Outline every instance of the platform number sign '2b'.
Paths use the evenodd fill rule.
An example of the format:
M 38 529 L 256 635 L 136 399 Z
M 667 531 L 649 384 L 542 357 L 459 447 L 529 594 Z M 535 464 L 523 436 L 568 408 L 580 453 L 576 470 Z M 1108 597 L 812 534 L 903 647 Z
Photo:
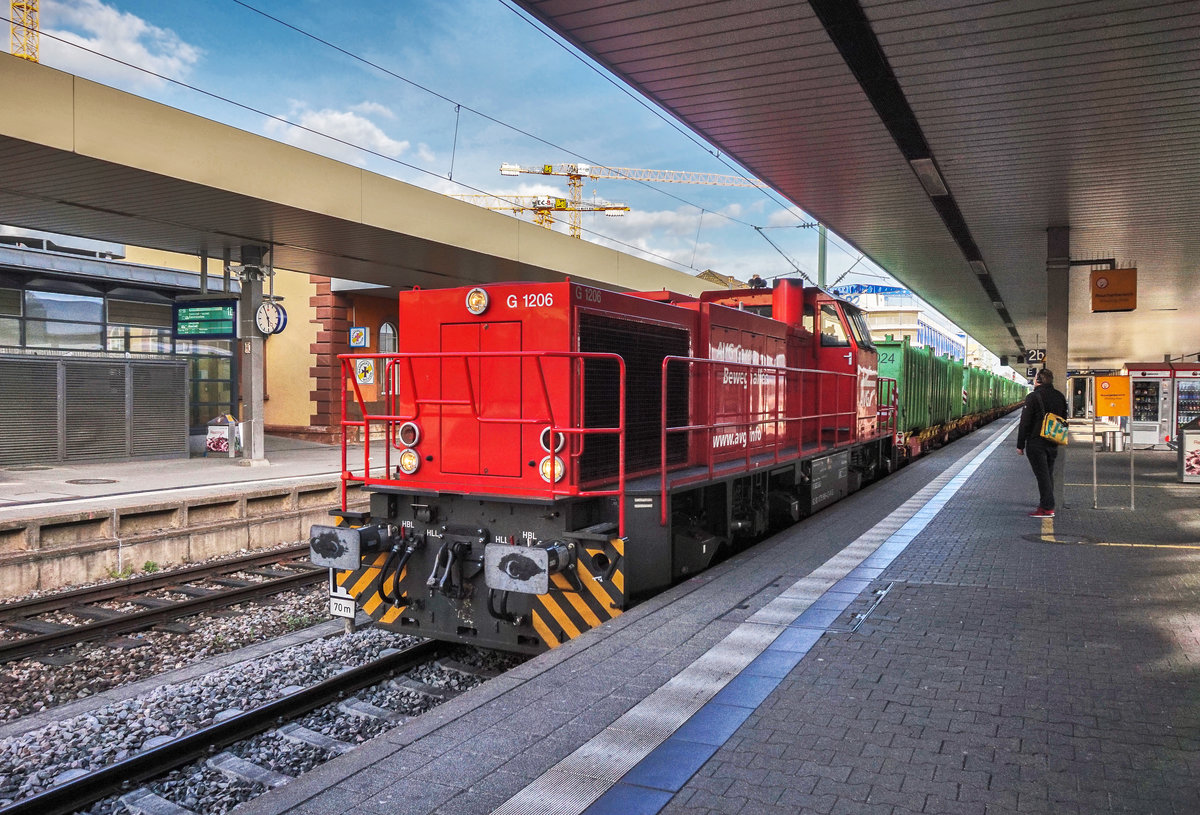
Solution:
M 1042 348 L 1040 349 L 1027 349 L 1025 353 L 1025 361 L 1027 365 L 1039 365 L 1045 362 L 1046 349 Z

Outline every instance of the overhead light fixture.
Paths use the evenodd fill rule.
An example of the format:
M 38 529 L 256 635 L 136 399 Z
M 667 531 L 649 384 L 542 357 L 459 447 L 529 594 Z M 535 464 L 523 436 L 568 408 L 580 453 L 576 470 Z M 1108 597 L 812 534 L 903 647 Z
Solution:
M 976 275 L 981 276 L 986 276 L 990 273 L 985 264 L 982 260 L 973 260 L 968 262 L 969 264 Z
M 928 195 L 932 197 L 944 197 L 950 194 L 932 158 L 912 159 L 910 164 Z

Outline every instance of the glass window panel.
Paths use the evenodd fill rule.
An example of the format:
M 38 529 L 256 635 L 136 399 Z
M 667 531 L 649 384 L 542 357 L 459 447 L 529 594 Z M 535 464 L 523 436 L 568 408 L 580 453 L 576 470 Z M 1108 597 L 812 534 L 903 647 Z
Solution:
M 196 383 L 193 395 L 197 403 L 206 403 L 219 404 L 223 406 L 223 411 L 227 410 L 231 399 L 231 384 L 227 381 L 210 380 Z
M 17 316 L 21 316 L 21 291 L 14 289 L 10 289 L 0 288 L 0 315 Z
M 0 345 L 9 346 L 20 346 L 20 321 L 15 318 L 0 318 Z
M 827 304 L 821 306 L 820 317 L 821 345 L 827 347 L 838 347 L 849 346 L 850 342 L 846 334 L 840 319 L 834 306 Z
M 103 298 L 82 295 L 26 290 L 25 295 L 25 312 L 28 317 L 54 319 L 67 321 L 101 323 L 103 319 Z
M 231 380 L 231 362 L 230 358 L 214 357 L 196 357 L 191 362 L 191 369 L 192 379 L 196 381 L 207 380 Z
M 142 353 L 160 353 L 169 354 L 171 350 L 171 331 L 166 329 L 118 326 L 109 325 L 108 330 L 108 349 L 114 351 L 124 351 Z
M 385 322 L 380 325 L 378 333 L 378 339 L 379 353 L 396 353 L 397 349 L 397 339 L 396 328 L 390 323 Z
M 182 355 L 206 355 L 222 357 L 230 357 L 232 353 L 232 343 L 228 340 L 193 340 L 181 339 L 176 341 L 176 353 Z
M 813 307 L 805 304 L 803 314 L 803 327 L 810 334 L 814 333 L 814 329 L 815 319 Z
M 149 326 L 170 328 L 172 324 L 172 307 L 168 305 L 110 299 L 107 304 L 108 310 L 108 322 L 125 325 Z
M 103 350 L 105 340 L 101 325 L 96 325 L 29 319 L 26 323 L 26 343 L 27 347 L 87 350 Z

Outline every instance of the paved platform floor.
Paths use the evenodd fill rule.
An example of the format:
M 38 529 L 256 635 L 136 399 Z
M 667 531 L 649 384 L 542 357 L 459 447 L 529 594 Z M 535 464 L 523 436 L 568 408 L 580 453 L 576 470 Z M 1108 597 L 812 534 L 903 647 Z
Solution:
M 1091 450 L 1072 448 L 1067 455 L 1065 505 L 1054 520 L 1029 518 L 1037 493 L 1027 462 L 1015 452 L 1014 416 L 961 439 L 686 583 L 238 809 L 239 815 L 275 813 L 744 813 L 1197 813 L 1200 805 L 1200 486 L 1176 483 L 1174 453 L 1137 452 L 1136 510 L 1128 508 L 1128 457 L 1103 453 L 1098 470 L 1101 509 L 1093 509 Z
M 220 455 L 134 461 L 59 463 L 47 465 L 13 465 L 0 467 L 0 521 L 21 521 L 65 512 L 146 505 L 181 494 L 236 494 L 244 488 L 302 482 L 335 483 L 341 471 L 341 447 L 268 436 L 265 444 L 267 459 L 254 466 L 245 466 L 247 460 Z M 361 457 L 361 446 L 356 446 L 352 454 Z

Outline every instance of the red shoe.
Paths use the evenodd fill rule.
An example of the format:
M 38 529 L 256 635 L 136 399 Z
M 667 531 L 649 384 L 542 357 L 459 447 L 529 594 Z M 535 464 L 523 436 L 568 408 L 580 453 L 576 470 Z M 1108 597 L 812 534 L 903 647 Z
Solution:
M 1029 513 L 1029 517 L 1048 517 L 1052 518 L 1055 517 L 1055 511 L 1043 509 L 1039 507 L 1033 512 Z

